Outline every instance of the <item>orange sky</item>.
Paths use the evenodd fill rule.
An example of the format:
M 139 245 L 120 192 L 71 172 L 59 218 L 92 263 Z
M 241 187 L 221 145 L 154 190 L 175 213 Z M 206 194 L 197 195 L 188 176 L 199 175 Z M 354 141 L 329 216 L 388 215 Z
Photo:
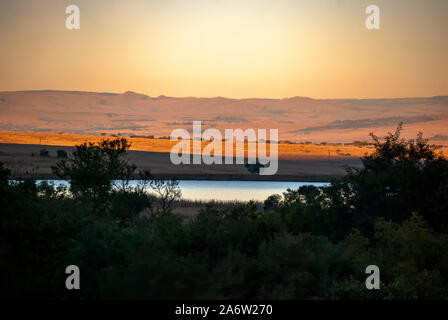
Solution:
M 448 18 L 448 0 L 192 0 L 67 0 L 1 0 L 0 5 L 0 91 L 52 89 L 119 92 L 130 90 L 151 95 L 188 96 L 262 97 L 275 98 L 294 96 L 307 96 L 315 98 L 346 98 L 429 96 L 448 94 Z M 364 27 L 365 9 L 370 4 L 377 4 L 381 10 L 381 30 L 371 32 Z M 68 31 L 65 27 L 65 6 L 77 3 L 81 12 L 81 30 Z

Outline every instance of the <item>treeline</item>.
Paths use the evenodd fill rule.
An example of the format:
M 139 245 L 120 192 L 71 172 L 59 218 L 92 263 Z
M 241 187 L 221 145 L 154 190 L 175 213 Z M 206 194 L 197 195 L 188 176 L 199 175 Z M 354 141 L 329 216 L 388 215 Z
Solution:
M 2 294 L 10 298 L 91 299 L 408 299 L 445 299 L 448 294 L 448 161 L 419 135 L 415 141 L 400 139 L 401 127 L 381 141 L 374 135 L 375 152 L 363 158 L 363 169 L 348 169 L 346 177 L 326 187 L 306 186 L 268 197 L 262 211 L 252 202 L 232 207 L 210 204 L 192 219 L 184 220 L 172 213 L 172 206 L 180 196 L 176 182 L 152 179 L 149 172 L 141 172 L 144 185 L 131 188 L 126 182 L 136 168 L 122 159 L 129 145 L 125 139 L 106 140 L 98 144 L 85 144 L 78 146 L 72 156 L 59 162 L 53 171 L 61 178 L 70 181 L 70 188 L 57 187 L 28 180 L 10 183 L 8 170 L 1 166 L 0 175 L 0 271 Z M 81 274 L 81 290 L 67 290 L 65 286 L 65 267 L 73 264 L 79 267 Z M 381 285 L 379 290 L 366 290 L 367 265 L 377 265 L 380 270 Z M 145 192 L 147 185 L 158 192 L 158 198 Z M 116 178 L 125 182 L 114 186 Z

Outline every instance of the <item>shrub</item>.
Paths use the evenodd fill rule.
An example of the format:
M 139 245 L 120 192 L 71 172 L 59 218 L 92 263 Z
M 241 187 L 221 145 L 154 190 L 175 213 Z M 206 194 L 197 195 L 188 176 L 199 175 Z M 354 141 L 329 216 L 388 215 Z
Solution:
M 70 159 L 59 161 L 56 166 L 52 167 L 53 173 L 58 177 L 69 182 L 71 192 L 76 196 L 92 201 L 93 207 L 93 212 L 100 210 L 104 201 L 106 195 L 111 189 L 114 180 L 128 180 L 137 167 L 130 165 L 124 158 L 126 150 L 129 149 L 130 145 L 125 138 L 110 140 L 103 140 L 97 144 L 91 143 L 84 143 L 77 146 Z

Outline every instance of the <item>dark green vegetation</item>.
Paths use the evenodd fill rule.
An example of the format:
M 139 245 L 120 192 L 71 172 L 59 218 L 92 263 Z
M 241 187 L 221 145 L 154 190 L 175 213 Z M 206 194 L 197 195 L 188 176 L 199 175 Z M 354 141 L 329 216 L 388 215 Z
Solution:
M 9 172 L 0 165 L 0 285 L 4 296 L 11 298 L 101 299 L 108 298 L 130 298 L 145 299 L 196 298 L 353 299 L 423 299 L 448 297 L 448 162 L 420 136 L 414 141 L 405 141 L 399 138 L 400 128 L 382 142 L 374 136 L 376 153 L 363 159 L 364 168 L 359 170 L 349 169 L 345 178 L 322 188 L 308 186 L 269 197 L 260 211 L 252 202 L 232 207 L 210 204 L 194 218 L 185 220 L 171 213 L 173 203 L 180 197 L 176 181 L 152 180 L 149 173 L 143 173 L 146 183 L 159 193 L 157 198 L 146 193 L 143 187 L 131 188 L 125 183 L 113 189 L 114 179 L 125 179 L 136 169 L 121 158 L 129 146 L 125 139 L 106 141 L 99 145 L 81 144 L 72 156 L 54 169 L 59 176 L 72 182 L 69 191 L 44 184 L 38 186 L 30 180 L 8 183 Z M 68 291 L 65 287 L 65 267 L 71 264 L 79 266 L 81 273 L 81 289 Z M 381 271 L 381 290 L 365 289 L 365 267 L 377 264 Z

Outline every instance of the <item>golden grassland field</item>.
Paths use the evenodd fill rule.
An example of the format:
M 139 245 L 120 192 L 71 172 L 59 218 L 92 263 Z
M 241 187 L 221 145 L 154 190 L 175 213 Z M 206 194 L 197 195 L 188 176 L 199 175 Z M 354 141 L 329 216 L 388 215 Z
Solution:
M 77 135 L 69 134 L 39 133 L 16 132 L 0 132 L 0 143 L 15 144 L 41 145 L 62 146 L 74 146 L 86 142 L 99 142 L 100 140 L 115 137 L 109 136 Z M 368 147 L 342 146 L 309 145 L 305 144 L 292 144 L 280 143 L 278 146 L 279 159 L 294 159 L 303 156 L 330 157 L 361 157 L 372 152 L 373 149 Z M 131 144 L 130 150 L 156 152 L 170 152 L 172 148 L 178 142 L 165 139 L 133 138 L 126 138 Z M 202 148 L 210 142 L 202 141 Z M 265 146 L 269 151 L 269 143 Z M 247 157 L 247 143 L 245 148 Z M 234 150 L 237 146 L 234 143 Z M 223 151 L 225 149 L 223 142 Z
M 360 157 L 370 153 L 374 150 L 370 145 L 361 147 L 353 146 L 315 145 L 278 143 L 278 171 L 275 175 L 267 176 L 262 176 L 250 173 L 244 165 L 239 164 L 223 165 L 189 164 L 173 165 L 170 160 L 170 150 L 177 142 L 166 139 L 132 138 L 127 138 L 131 145 L 130 150 L 127 155 L 129 161 L 135 164 L 139 170 L 149 170 L 156 176 L 163 178 L 172 178 L 190 180 L 204 179 L 221 180 L 252 180 L 325 182 L 345 175 L 347 166 L 356 167 L 361 167 Z M 51 179 L 55 178 L 51 168 L 58 160 L 56 151 L 63 149 L 69 152 L 77 145 L 86 142 L 98 142 L 103 139 L 114 138 L 113 136 L 102 136 L 44 133 L 10 132 L 0 132 L 0 159 L 12 172 L 13 176 L 18 177 L 29 176 L 35 178 Z M 40 156 L 40 152 L 43 148 L 49 151 L 49 156 Z M 210 142 L 202 141 L 202 148 Z M 246 158 L 248 144 L 244 145 Z M 234 143 L 234 152 L 238 148 Z M 225 142 L 222 147 L 225 153 Z M 265 147 L 269 151 L 269 143 Z

